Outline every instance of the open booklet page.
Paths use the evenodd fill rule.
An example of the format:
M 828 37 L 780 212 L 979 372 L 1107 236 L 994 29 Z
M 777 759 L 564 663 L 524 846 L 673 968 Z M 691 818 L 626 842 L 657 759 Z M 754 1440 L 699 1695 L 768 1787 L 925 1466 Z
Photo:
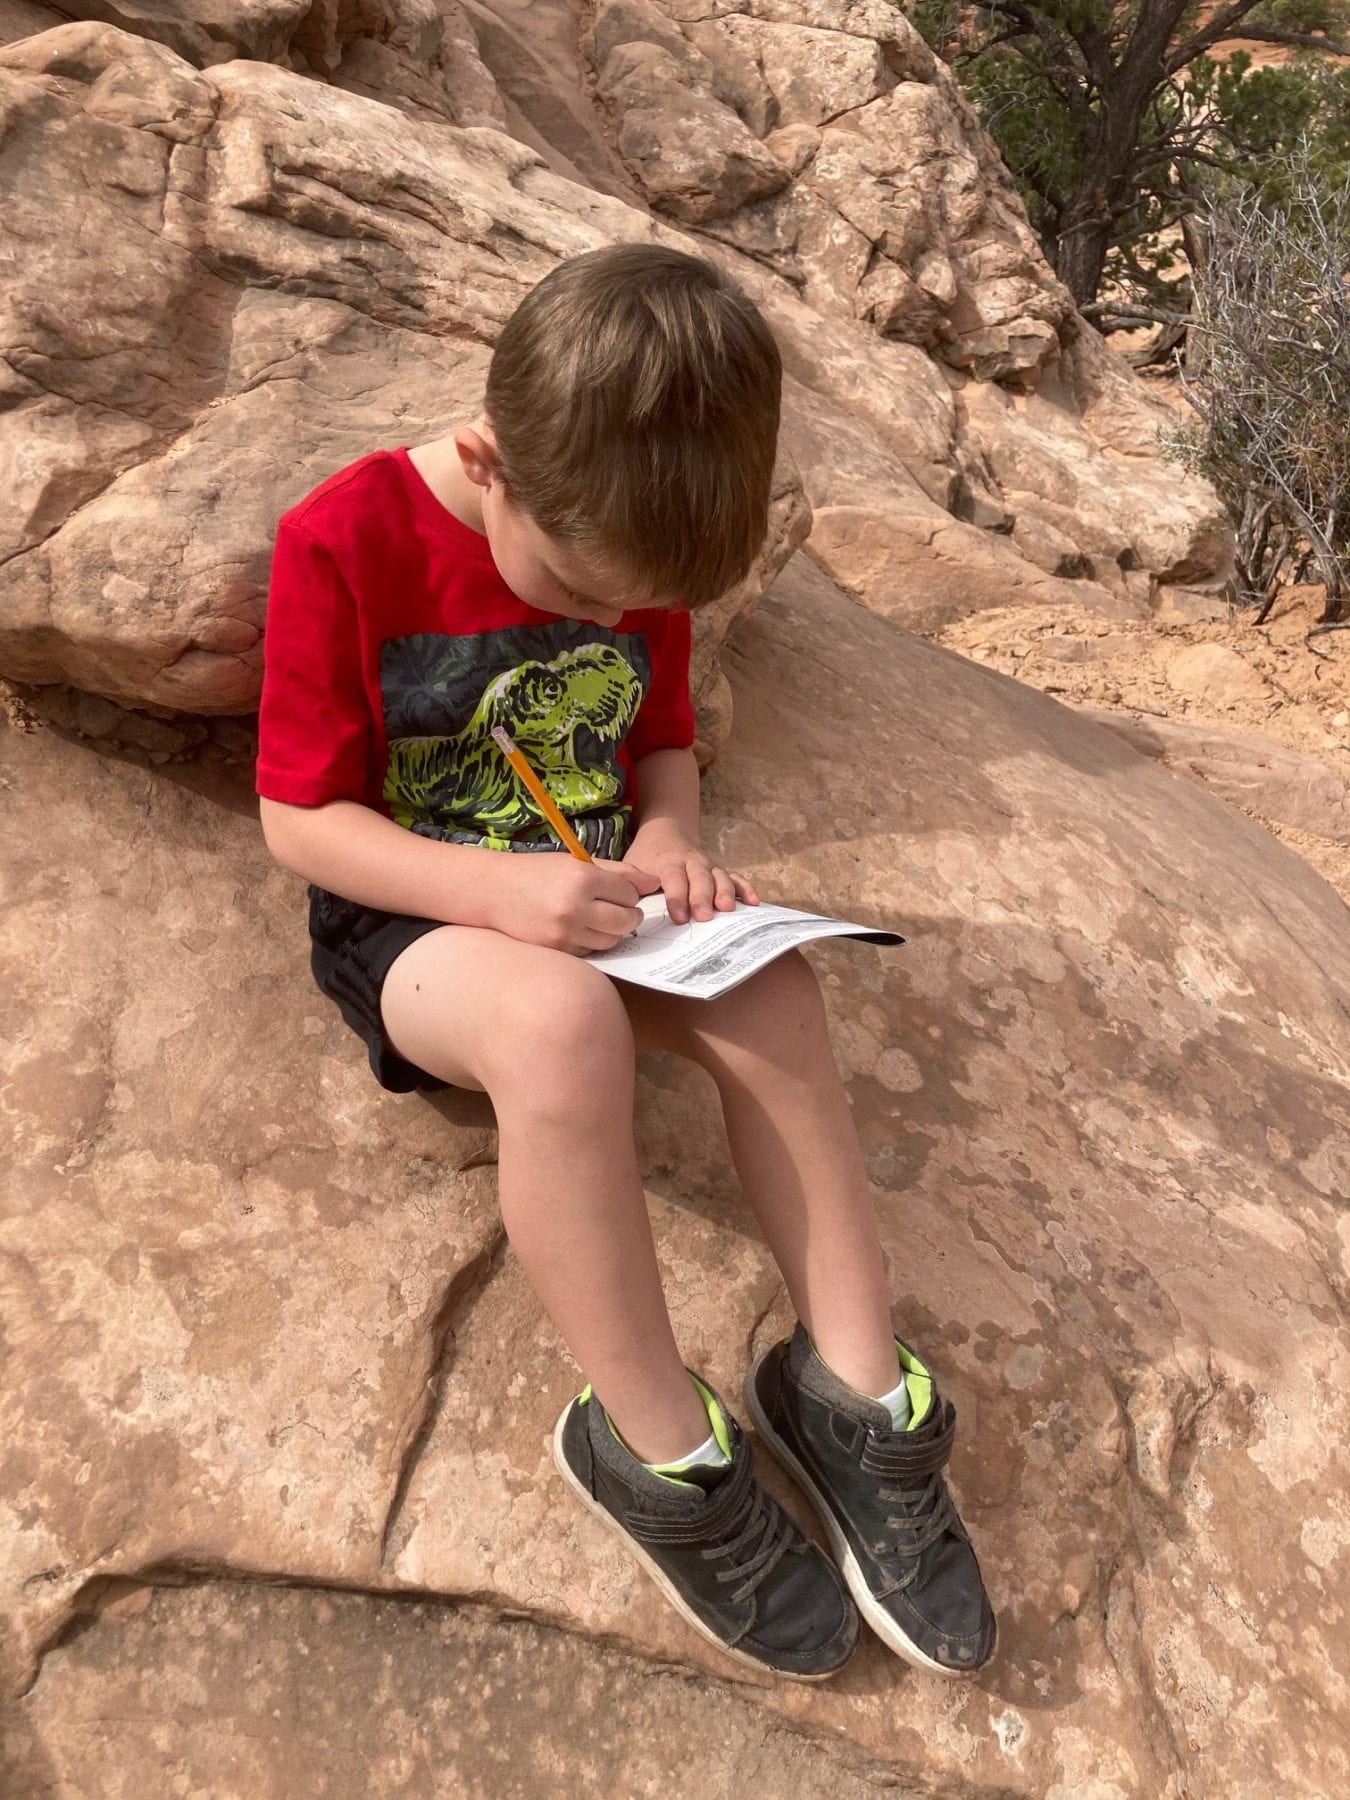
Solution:
M 900 934 L 762 902 L 755 906 L 739 902 L 733 911 L 718 911 L 712 919 L 676 924 L 668 916 L 664 895 L 656 894 L 638 901 L 645 918 L 635 935 L 608 951 L 591 953 L 587 959 L 613 977 L 686 997 L 711 998 L 732 988 L 779 955 L 807 941 L 838 936 L 855 937 L 882 944 L 904 944 Z

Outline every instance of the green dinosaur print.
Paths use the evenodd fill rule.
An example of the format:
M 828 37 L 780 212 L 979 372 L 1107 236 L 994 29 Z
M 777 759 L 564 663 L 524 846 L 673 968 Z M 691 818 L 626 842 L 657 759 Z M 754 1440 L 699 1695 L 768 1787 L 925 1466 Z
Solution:
M 556 842 L 539 809 L 490 735 L 493 726 L 505 727 L 568 818 L 620 803 L 624 777 L 614 758 L 643 698 L 643 685 L 628 660 L 611 644 L 589 643 L 562 653 L 548 662 L 526 661 L 495 677 L 484 690 L 468 723 L 455 735 L 402 737 L 391 740 L 383 795 L 396 822 L 408 828 L 433 827 L 436 835 L 465 834 L 493 848 L 507 849 L 524 840 Z

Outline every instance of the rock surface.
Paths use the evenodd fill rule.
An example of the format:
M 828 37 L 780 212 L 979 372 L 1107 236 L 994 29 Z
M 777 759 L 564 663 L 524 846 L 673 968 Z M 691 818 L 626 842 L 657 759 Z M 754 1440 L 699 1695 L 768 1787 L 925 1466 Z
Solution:
M 1350 633 L 1313 634 L 1325 603 L 1321 586 L 1297 586 L 1280 596 L 1263 625 L 1255 627 L 1252 613 L 1219 608 L 1219 615 L 1160 623 L 1104 618 L 1083 608 L 1018 606 L 947 622 L 937 634 L 940 642 L 1056 696 L 1121 731 L 1136 747 L 1195 779 L 1260 822 L 1307 859 L 1350 903 Z
M 496 84 L 480 59 L 476 40 L 459 0 L 359 0 L 359 4 L 336 5 L 330 0 L 52 0 L 0 0 L 0 42 L 16 40 L 71 21 L 107 24 L 170 49 L 191 64 L 203 68 L 238 59 L 271 62 L 350 91 L 373 93 L 413 117 L 429 117 L 458 125 L 506 127 L 506 109 Z
M 54 140 L 44 174 L 51 187 L 16 200 L 41 251 L 27 264 L 28 294 L 63 293 L 63 349 L 97 372 L 56 375 L 57 348 L 30 331 L 11 365 L 15 382 L 38 392 L 9 443 L 26 548 L 9 561 L 0 642 L 7 673 L 28 683 L 62 679 L 122 702 L 193 712 L 243 711 L 257 696 L 268 547 L 277 512 L 330 470 L 391 434 L 412 441 L 440 429 L 451 394 L 472 418 L 489 354 L 484 334 L 560 256 L 606 240 L 552 203 L 524 199 L 511 181 L 577 196 L 507 135 L 486 131 L 445 134 L 273 67 L 230 61 L 200 76 L 167 50 L 96 26 L 71 26 L 12 47 L 4 56 L 32 85 L 35 114 Z M 153 253 L 137 252 L 131 290 L 115 298 L 140 341 L 102 356 L 106 271 L 75 239 L 44 234 L 36 221 L 76 176 L 72 163 Z M 786 458 L 760 569 L 702 620 L 695 684 L 709 731 L 726 711 L 714 664 L 720 637 L 805 534 L 810 516 Z M 120 356 L 143 416 L 101 406 L 99 383 Z M 333 126 L 335 162 L 319 181 L 307 142 L 323 132 L 321 112 Z M 366 263 L 350 267 L 329 248 L 344 232 L 367 244 Z M 366 215 L 372 189 L 405 197 L 384 209 L 382 234 Z M 594 198 L 594 216 L 612 219 L 631 218 L 619 204 Z M 251 270 L 257 284 L 237 290 L 227 271 Z
M 656 238 L 722 257 L 772 320 L 788 367 L 781 490 L 816 509 L 812 557 L 866 603 L 921 629 L 1012 600 L 1086 607 L 1136 617 L 1171 583 L 1221 580 L 1230 551 L 1213 491 L 1157 457 L 1156 424 L 1169 414 L 1072 313 L 969 109 L 899 11 L 880 0 L 826 8 L 816 0 L 749 0 L 742 6 L 607 0 L 578 23 L 563 0 L 468 5 L 389 0 L 344 9 L 286 0 L 15 6 L 0 9 L 0 111 L 6 135 L 0 242 L 13 246 L 0 311 L 6 357 L 0 455 L 8 503 L 0 568 L 0 672 L 23 683 L 66 683 L 129 706 L 195 714 L 246 714 L 257 700 L 267 560 L 276 515 L 332 469 L 382 442 L 419 440 L 476 413 L 495 331 L 525 290 L 560 259 L 607 242 Z M 751 603 L 801 536 L 785 515 L 762 567 L 732 611 Z M 728 620 L 711 615 L 701 655 L 710 670 Z M 85 20 L 20 35 L 64 14 Z
M 1191 645 L 1174 655 L 1167 667 L 1168 685 L 1185 699 L 1204 699 L 1211 705 L 1230 711 L 1241 706 L 1258 705 L 1273 698 L 1273 691 L 1234 649 L 1215 643 Z
M 698 1744 L 699 1791 L 814 1800 L 874 1800 L 887 1772 L 835 1742 L 815 1743 L 735 1689 L 639 1661 L 601 1642 L 471 1606 L 206 1580 L 183 1590 L 112 1583 L 88 1629 L 53 1653 L 27 1718 L 13 1720 L 6 1800 L 47 1800 L 67 1794 L 118 1800 L 185 1794 L 242 1800 L 445 1796 L 463 1800 L 534 1800 L 539 1796 L 637 1796 L 666 1789 L 687 1745 Z M 127 1755 L 133 1735 L 142 1752 Z
M 1269 823 L 1323 836 L 1338 846 L 1350 848 L 1350 784 L 1319 758 L 1289 750 L 1272 740 L 1252 734 L 1220 730 L 1167 719 L 1131 718 L 1100 710 L 1093 716 L 1121 732 L 1135 747 L 1189 773 L 1233 803 Z
M 773 1741 L 779 1725 L 909 1791 L 1165 1800 L 1324 1796 L 1342 1786 L 1346 1492 L 1343 1204 L 1350 1176 L 1350 968 L 1345 909 L 1326 885 L 1252 824 L 1054 700 L 902 633 L 844 598 L 798 555 L 726 651 L 738 729 L 705 783 L 710 841 L 770 896 L 900 923 L 911 942 L 900 952 L 839 944 L 814 951 L 876 1192 L 900 1328 L 929 1353 L 962 1413 L 954 1479 L 1005 1623 L 1001 1659 L 974 1684 L 947 1684 L 909 1670 L 868 1635 L 842 1677 L 810 1692 L 744 1678 L 691 1632 L 551 1473 L 547 1433 L 578 1378 L 501 1234 L 493 1199 L 493 1127 L 481 1096 L 389 1097 L 305 969 L 300 884 L 268 862 L 253 815 L 248 763 L 144 770 L 49 729 L 4 733 L 14 848 L 5 921 L 6 1128 L 20 1172 L 4 1234 L 9 1403 L 0 1456 L 6 1602 L 14 1742 L 51 1763 L 74 1756 L 108 1626 L 41 1657 L 111 1576 L 151 1582 L 212 1574 L 343 1587 L 360 1635 L 386 1630 L 376 1593 L 462 1598 L 603 1642 L 628 1673 L 673 1665 L 714 1697 L 738 1693 Z M 749 1353 L 792 1322 L 775 1270 L 734 1185 L 709 1083 L 693 1068 L 659 1057 L 643 1064 L 637 1135 L 681 1349 L 733 1400 Z M 149 1767 L 132 1725 L 111 1722 L 84 1754 Z M 260 1647 L 279 1685 L 294 1652 L 288 1615 L 272 1611 Z M 677 1708 L 652 1755 L 667 1772 L 688 1740 Z M 805 1504 L 760 1451 L 764 1477 L 805 1522 Z M 450 1720 L 428 1733 L 442 1757 L 464 1740 Z M 209 1629 L 202 1599 L 165 1632 Z M 411 1770 L 409 1792 L 436 1793 L 432 1775 Z
M 1339 716 L 1280 661 L 1221 644 L 1242 745 L 1200 730 L 1224 625 L 1187 627 L 1209 661 L 1181 692 L 1143 647 L 1160 617 L 1203 618 L 1229 569 L 1230 540 L 1214 493 L 1157 457 L 1156 425 L 1173 416 L 1072 313 L 971 110 L 890 0 L 184 0 L 0 1 L 4 389 L 0 671 L 39 690 L 5 695 L 0 762 L 7 812 L 0 1017 L 9 1187 L 0 1232 L 5 1374 L 0 1469 L 5 1795 L 208 1793 L 444 1793 L 643 1792 L 666 1786 L 699 1729 L 736 1748 L 724 1788 L 847 1795 L 884 1787 L 951 1800 L 1321 1800 L 1347 1785 L 1345 1198 L 1350 1186 L 1350 945 L 1345 908 L 1304 864 L 1170 763 L 1244 804 L 1325 826 L 1345 795 L 1252 740 L 1253 714 L 1292 757 Z M 307 970 L 302 886 L 268 859 L 257 826 L 246 716 L 257 695 L 267 554 L 276 514 L 343 461 L 475 416 L 497 325 L 558 259 L 607 242 L 655 238 L 719 257 L 771 318 L 788 374 L 771 538 L 744 588 L 701 620 L 694 675 L 704 765 L 738 726 L 704 785 L 709 842 L 777 899 L 900 923 L 909 945 L 814 950 L 876 1192 L 900 1329 L 930 1355 L 963 1417 L 953 1476 L 1004 1623 L 1001 1659 L 972 1684 L 933 1682 L 865 1639 L 843 1676 L 813 1691 L 749 1678 L 697 1638 L 555 1478 L 547 1435 L 580 1379 L 524 1279 L 496 1214 L 493 1117 L 481 1096 L 388 1096 Z M 736 1189 L 709 1082 L 673 1059 L 650 1059 L 639 1083 L 638 1145 L 678 1339 L 735 1406 L 747 1357 L 793 1322 L 775 1269 Z M 1099 723 L 906 631 L 921 629 L 1085 706 L 1165 693 L 1181 720 Z M 558 1701 L 595 1705 L 610 1734 L 586 1759 L 557 1751 Z M 761 1450 L 760 1474 L 809 1530 L 810 1509 Z

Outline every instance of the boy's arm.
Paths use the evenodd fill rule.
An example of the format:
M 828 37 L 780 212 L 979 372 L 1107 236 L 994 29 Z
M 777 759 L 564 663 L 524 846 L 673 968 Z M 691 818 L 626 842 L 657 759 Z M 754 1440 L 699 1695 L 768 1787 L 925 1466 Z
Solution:
M 699 774 L 693 748 L 660 748 L 637 759 L 633 765 L 637 799 L 635 809 L 637 836 L 647 841 L 672 839 L 689 846 L 697 846 L 699 838 Z
M 305 879 L 372 908 L 453 922 L 478 923 L 503 882 L 499 853 L 474 846 L 448 845 L 417 836 L 356 797 L 366 788 L 371 750 L 372 723 L 363 667 L 359 618 L 355 599 L 329 550 L 294 513 L 284 515 L 278 526 L 269 587 L 255 787 L 266 845 L 278 862 Z
M 443 843 L 423 838 L 360 802 L 340 798 L 319 806 L 289 805 L 260 796 L 260 817 L 267 848 L 279 863 L 304 879 L 369 907 L 452 923 L 491 925 L 506 861 L 513 860 L 492 849 Z
M 758 895 L 750 881 L 721 867 L 699 847 L 699 774 L 693 747 L 658 749 L 636 759 L 633 766 L 637 793 L 635 809 L 637 828 L 625 860 L 656 877 L 661 883 L 671 921 L 684 924 L 689 917 L 708 920 L 718 910 L 732 910 L 738 900 L 758 905 Z
M 371 908 L 449 923 L 485 927 L 525 941 L 576 954 L 609 948 L 641 922 L 635 899 L 657 885 L 650 877 L 607 861 L 585 865 L 567 855 L 514 855 L 475 845 L 449 844 L 423 838 L 360 802 L 343 799 L 308 807 L 260 798 L 260 814 L 267 847 L 277 861 L 306 880 Z

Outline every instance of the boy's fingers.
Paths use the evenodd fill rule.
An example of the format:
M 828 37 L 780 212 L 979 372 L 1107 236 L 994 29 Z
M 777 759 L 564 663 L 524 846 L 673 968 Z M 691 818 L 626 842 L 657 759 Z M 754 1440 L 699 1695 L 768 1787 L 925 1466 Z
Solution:
M 715 900 L 718 907 L 724 910 L 733 909 L 737 897 L 733 877 L 727 870 L 715 866 L 712 871 L 715 884 Z
M 689 904 L 696 918 L 709 916 L 714 909 L 715 885 L 711 868 L 694 865 L 689 868 Z
M 641 896 L 659 891 L 663 885 L 660 878 L 627 861 L 623 861 L 611 866 L 629 880 Z
M 674 862 L 663 870 L 663 886 L 668 914 L 673 923 L 686 923 L 689 915 L 689 886 L 686 866 L 681 862 Z
M 601 952 L 614 948 L 613 935 L 590 924 L 577 930 L 573 954 L 584 956 L 597 952 Z
M 748 879 L 737 874 L 732 874 L 730 878 L 733 883 L 738 898 L 750 904 L 758 904 L 759 896 Z
M 623 937 L 633 936 L 641 923 L 643 916 L 638 908 L 601 900 L 586 922 L 591 929 Z

